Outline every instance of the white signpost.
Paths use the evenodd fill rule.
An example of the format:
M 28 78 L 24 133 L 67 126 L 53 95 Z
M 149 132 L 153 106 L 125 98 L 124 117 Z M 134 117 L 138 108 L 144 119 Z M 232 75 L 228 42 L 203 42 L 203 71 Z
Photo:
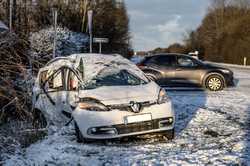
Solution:
M 101 55 L 102 51 L 102 43 L 108 43 L 109 41 L 109 39 L 107 38 L 94 38 L 93 41 L 95 43 L 99 43 L 99 52 Z
M 56 50 L 57 36 L 57 19 L 58 15 L 57 10 L 56 8 L 53 8 L 53 12 L 54 24 L 54 36 L 53 51 L 53 58 L 57 57 L 56 56 Z
M 244 66 L 247 66 L 247 57 L 244 57 L 244 63 L 243 61 Z
M 94 11 L 90 10 L 88 12 L 88 25 L 90 40 L 90 53 L 92 53 L 92 39 L 93 41 L 92 32 L 92 24 L 93 16 L 93 12 Z
M 9 3 L 9 30 L 12 31 L 12 20 L 13 22 L 12 18 L 13 6 L 13 0 L 10 0 Z

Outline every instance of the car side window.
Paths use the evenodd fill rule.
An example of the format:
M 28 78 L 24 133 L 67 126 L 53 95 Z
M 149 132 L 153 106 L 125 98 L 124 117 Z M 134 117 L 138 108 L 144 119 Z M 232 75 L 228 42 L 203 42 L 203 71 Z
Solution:
M 171 67 L 175 66 L 175 57 L 173 56 L 159 56 L 158 58 L 157 56 L 156 63 L 157 65 L 167 67 Z
M 180 67 L 196 67 L 197 65 L 191 58 L 185 57 L 178 57 L 177 61 L 177 65 Z
M 60 91 L 65 90 L 64 75 L 64 69 L 61 69 L 57 71 L 51 70 L 43 71 L 40 75 L 40 87 L 44 88 L 47 92 L 49 92 Z
M 78 90 L 79 84 L 79 80 L 73 71 L 69 70 L 68 81 L 68 85 L 67 83 L 68 87 L 69 92 L 70 91 L 74 91 Z
M 63 70 L 60 70 L 58 71 L 52 75 L 48 81 L 46 86 L 48 86 L 48 91 L 59 91 L 64 90 L 64 81 L 63 74 L 64 76 L 63 72 L 64 74 Z

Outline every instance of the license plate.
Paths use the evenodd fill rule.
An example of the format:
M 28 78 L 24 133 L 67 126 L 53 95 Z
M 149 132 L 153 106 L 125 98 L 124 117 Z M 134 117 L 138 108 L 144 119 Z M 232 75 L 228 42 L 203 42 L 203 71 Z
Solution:
M 125 124 L 134 123 L 142 122 L 147 121 L 151 121 L 152 119 L 152 118 L 151 114 L 139 114 L 141 115 L 128 116 L 124 118 Z

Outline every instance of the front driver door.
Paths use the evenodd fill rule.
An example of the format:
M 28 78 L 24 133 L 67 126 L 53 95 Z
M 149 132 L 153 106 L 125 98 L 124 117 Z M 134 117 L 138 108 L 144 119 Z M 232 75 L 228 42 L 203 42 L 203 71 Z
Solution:
M 53 70 L 49 70 L 46 74 L 46 80 L 42 81 L 41 85 L 40 85 L 42 89 L 42 93 L 40 95 L 41 99 L 42 98 L 44 110 L 46 110 L 47 115 L 50 120 L 50 123 L 55 124 L 60 126 L 64 124 L 67 120 L 67 118 L 62 114 L 63 96 L 67 93 L 66 88 L 65 79 L 64 74 L 65 76 L 65 72 L 62 67 L 61 69 Z
M 187 56 L 183 56 L 179 55 L 181 56 L 177 56 L 177 61 L 175 73 L 175 79 L 176 85 L 183 86 L 195 86 L 199 85 L 201 76 L 200 67 L 200 66 L 196 61 L 191 58 Z

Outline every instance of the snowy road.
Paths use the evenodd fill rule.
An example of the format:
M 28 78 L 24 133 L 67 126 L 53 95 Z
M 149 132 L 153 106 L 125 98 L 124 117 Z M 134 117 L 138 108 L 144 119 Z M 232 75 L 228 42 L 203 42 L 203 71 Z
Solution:
M 18 150 L 15 155 L 5 162 L 6 165 L 88 165 L 163 165 L 232 165 L 237 164 L 250 165 L 250 70 L 246 69 L 235 69 L 234 70 L 237 83 L 237 87 L 214 93 L 206 91 L 174 91 L 168 92 L 173 101 L 176 110 L 177 120 L 176 128 L 177 136 L 173 141 L 159 141 L 156 136 L 151 139 L 146 139 L 127 141 L 90 144 L 78 144 L 76 141 L 73 128 L 65 128 L 53 134 L 23 150 Z

